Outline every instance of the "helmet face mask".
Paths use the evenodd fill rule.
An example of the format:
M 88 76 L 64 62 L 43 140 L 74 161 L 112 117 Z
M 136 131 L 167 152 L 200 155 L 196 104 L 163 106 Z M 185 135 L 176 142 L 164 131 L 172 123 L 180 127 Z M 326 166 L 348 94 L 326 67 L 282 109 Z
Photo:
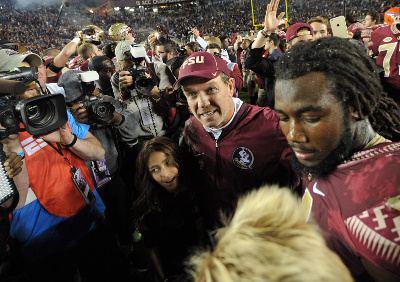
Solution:
M 102 30 L 98 27 L 94 25 L 87 25 L 89 26 L 85 26 L 82 30 L 83 34 L 84 42 L 91 43 L 97 45 L 101 44 L 104 40 L 104 37 L 103 30 Z
M 109 28 L 108 34 L 111 40 L 115 41 L 114 42 L 118 41 L 122 41 L 125 40 L 125 32 L 128 32 L 132 29 L 123 23 L 116 23 Z
M 384 16 L 384 20 L 387 25 L 391 25 L 394 23 L 400 23 L 400 8 L 398 7 L 393 7 L 385 12 Z

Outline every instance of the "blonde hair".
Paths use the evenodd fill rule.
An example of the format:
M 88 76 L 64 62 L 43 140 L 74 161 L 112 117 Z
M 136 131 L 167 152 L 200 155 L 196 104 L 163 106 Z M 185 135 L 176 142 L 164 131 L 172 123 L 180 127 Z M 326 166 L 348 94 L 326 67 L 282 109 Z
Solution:
M 236 211 L 231 220 L 224 219 L 224 227 L 216 231 L 215 239 L 217 243 L 213 251 L 204 251 L 192 256 L 189 265 L 190 271 L 196 281 L 214 282 L 219 281 L 229 282 L 240 281 L 353 281 L 350 273 L 338 256 L 327 247 L 319 229 L 315 223 L 306 223 L 308 214 L 301 206 L 300 202 L 288 188 L 271 187 L 263 187 L 250 193 L 239 200 Z
M 220 38 L 216 37 L 209 37 L 207 41 L 207 45 L 211 43 L 215 43 L 216 44 L 221 48 L 222 45 L 221 42 Z

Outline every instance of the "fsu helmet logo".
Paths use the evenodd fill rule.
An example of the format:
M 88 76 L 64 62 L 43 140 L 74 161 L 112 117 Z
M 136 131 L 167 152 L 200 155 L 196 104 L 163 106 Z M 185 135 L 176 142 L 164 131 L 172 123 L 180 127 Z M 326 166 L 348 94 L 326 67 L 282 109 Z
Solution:
M 239 147 L 234 150 L 234 151 L 232 155 L 232 158 L 234 165 L 241 169 L 252 169 L 252 165 L 254 161 L 254 155 L 251 150 L 245 147 Z

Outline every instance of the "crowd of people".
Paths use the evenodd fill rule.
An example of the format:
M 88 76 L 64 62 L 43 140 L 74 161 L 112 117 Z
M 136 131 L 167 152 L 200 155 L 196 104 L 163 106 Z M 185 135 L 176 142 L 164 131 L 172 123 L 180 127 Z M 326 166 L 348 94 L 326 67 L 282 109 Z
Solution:
M 400 277 L 400 178 L 397 170 L 400 165 L 400 91 L 399 59 L 400 11 L 396 8 L 382 20 L 383 14 L 392 3 L 383 1 L 355 1 L 347 4 L 348 16 L 338 25 L 342 30 L 330 26 L 329 19 L 342 14 L 343 3 L 315 1 L 290 4 L 288 28 L 281 24 L 285 16 L 283 2 L 272 0 L 269 4 L 253 2 L 256 15 L 264 23 L 258 31 L 251 31 L 252 22 L 248 3 L 215 3 L 208 8 L 184 6 L 182 11 L 160 11 L 148 17 L 143 13 L 105 16 L 78 11 L 84 7 L 76 3 L 63 12 L 59 7 L 20 7 L 7 0 L 1 2 L 1 34 L 6 41 L 22 43 L 26 50 L 3 43 L 0 49 L 0 75 L 8 75 L 7 80 L 0 79 L 0 92 L 6 96 L 0 109 L 1 143 L 5 154 L 4 173 L 12 180 L 18 193 L 0 197 L 0 281 L 283 281 L 399 281 Z M 171 37 L 184 39 L 180 46 Z M 149 33 L 137 33 L 145 25 Z
M 182 7 L 178 7 L 172 10 L 159 9 L 157 12 L 135 8 L 134 12 L 122 8 L 113 15 L 107 15 L 103 16 L 96 12 L 91 14 L 85 6 L 76 2 L 72 2 L 69 8 L 64 7 L 61 12 L 59 6 L 46 4 L 41 5 L 25 3 L 24 7 L 10 0 L 1 0 L 1 19 L 0 34 L 2 39 L 19 43 L 29 50 L 40 52 L 50 47 L 62 48 L 75 32 L 90 24 L 98 26 L 106 32 L 113 23 L 123 22 L 128 24 L 135 30 L 142 30 L 136 33 L 137 43 L 145 40 L 150 32 L 158 29 L 161 25 L 174 39 L 187 41 L 190 36 L 190 29 L 195 28 L 206 34 L 216 35 L 225 34 L 230 37 L 234 34 L 244 33 L 254 29 L 250 1 L 213 3 L 212 5 L 196 6 L 183 3 Z M 345 1 L 347 6 L 339 1 L 316 1 L 303 1 L 288 3 L 288 23 L 293 24 L 297 22 L 306 22 L 313 16 L 321 16 L 327 18 L 334 18 L 345 13 L 355 18 L 363 18 L 368 10 L 374 10 L 381 13 L 394 6 L 396 1 Z M 265 1 L 253 1 L 254 13 L 254 24 L 261 24 L 266 6 Z M 284 3 L 280 3 L 280 10 L 285 11 Z

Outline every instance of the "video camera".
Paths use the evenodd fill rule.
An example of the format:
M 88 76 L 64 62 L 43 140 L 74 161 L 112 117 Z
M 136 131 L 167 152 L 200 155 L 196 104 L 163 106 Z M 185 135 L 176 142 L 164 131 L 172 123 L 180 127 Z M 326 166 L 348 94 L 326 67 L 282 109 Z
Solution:
M 132 89 L 136 89 L 137 92 L 142 95 L 149 95 L 152 90 L 156 84 L 152 78 L 147 76 L 146 74 L 149 74 L 149 70 L 145 67 L 139 64 L 145 59 L 146 52 L 143 46 L 139 44 L 132 44 L 129 50 L 124 53 L 124 57 L 131 59 L 135 63 L 132 67 L 126 70 L 130 72 L 130 76 L 132 76 L 134 82 L 132 86 L 131 85 Z
M 24 83 L 30 82 L 36 80 L 38 76 L 36 67 L 25 67 L 21 68 L 16 68 L 14 71 L 0 74 L 0 124 L 5 128 L 0 130 L 0 139 L 6 138 L 11 135 L 25 130 L 20 128 L 20 123 L 22 122 L 26 131 L 33 135 L 40 135 L 57 129 L 63 125 L 68 121 L 64 96 L 61 94 L 43 95 L 21 100 L 17 100 L 14 94 L 22 94 L 26 91 L 26 87 Z
M 89 123 L 98 123 L 107 122 L 113 118 L 115 110 L 115 107 L 111 103 L 104 100 L 104 99 L 93 94 L 95 89 L 94 81 L 99 79 L 98 73 L 95 71 L 86 71 L 88 72 L 79 73 L 78 75 L 80 78 L 84 96 L 82 100 L 73 103 L 77 104 L 81 103 L 87 111 L 89 118 Z

